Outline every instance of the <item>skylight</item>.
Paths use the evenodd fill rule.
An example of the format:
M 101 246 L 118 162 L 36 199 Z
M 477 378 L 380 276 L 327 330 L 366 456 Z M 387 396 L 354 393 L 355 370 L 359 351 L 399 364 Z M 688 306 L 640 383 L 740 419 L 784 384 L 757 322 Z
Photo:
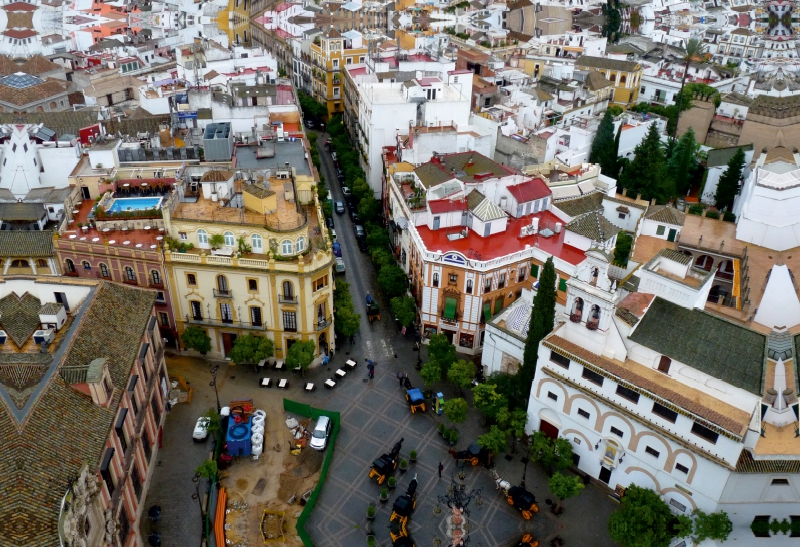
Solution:
M 44 82 L 44 79 L 21 72 L 20 72 L 0 78 L 0 84 L 17 89 L 22 89 L 34 86 Z

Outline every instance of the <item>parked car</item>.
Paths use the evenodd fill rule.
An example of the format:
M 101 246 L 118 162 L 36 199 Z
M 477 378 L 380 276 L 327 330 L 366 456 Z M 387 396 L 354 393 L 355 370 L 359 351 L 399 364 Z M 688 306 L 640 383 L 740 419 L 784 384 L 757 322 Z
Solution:
M 357 243 L 360 251 L 363 252 L 367 252 L 368 248 L 367 247 L 365 238 L 361 237 L 357 237 Z
M 305 122 L 306 127 L 310 129 L 312 129 L 316 126 L 315 125 L 314 121 L 310 119 L 306 119 Z
M 350 213 L 350 217 L 353 223 L 359 223 L 360 219 L 355 209 L 356 208 L 351 208 Z
M 324 144 L 325 149 L 329 151 L 330 149 L 331 143 L 330 139 L 327 139 Z
M 346 179 L 345 178 L 343 171 L 339 168 L 337 166 L 337 177 L 340 182 L 342 182 Z
M 345 186 L 342 187 L 342 192 L 345 197 L 346 198 L 347 198 L 352 195 L 349 188 Z
M 334 227 L 334 223 L 332 217 L 326 217 L 326 224 L 329 229 L 333 229 Z
M 337 156 L 336 152 L 332 152 L 331 155 L 332 160 L 335 162 L 337 161 Z
M 197 420 L 192 436 L 194 441 L 203 441 L 207 439 L 208 433 L 208 428 L 210 421 L 208 417 L 202 416 Z
M 334 208 L 336 213 L 339 214 L 343 214 L 345 211 L 344 203 L 341 201 L 335 201 L 334 204 Z
M 345 265 L 344 261 L 342 257 L 336 257 L 335 262 L 335 271 L 337 274 L 340 273 L 345 273 Z
M 313 448 L 320 451 L 326 449 L 327 441 L 331 428 L 331 420 L 326 416 L 320 416 L 312 433 L 309 445 Z
M 342 255 L 341 250 L 341 246 L 338 242 L 334 242 L 332 245 L 332 250 L 335 257 L 341 257 Z
M 363 226 L 359 224 L 355 224 L 353 227 L 354 232 L 357 238 L 364 238 L 365 236 L 365 232 Z
M 330 229 L 329 231 L 332 241 L 335 242 L 337 241 L 337 234 L 335 229 Z

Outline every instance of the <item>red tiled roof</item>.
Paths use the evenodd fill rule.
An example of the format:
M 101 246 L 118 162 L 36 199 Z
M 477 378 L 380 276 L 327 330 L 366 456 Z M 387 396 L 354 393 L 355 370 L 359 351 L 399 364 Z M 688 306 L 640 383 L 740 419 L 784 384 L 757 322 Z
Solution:
M 34 11 L 38 8 L 34 5 L 23 2 L 13 2 L 13 3 L 3 6 L 3 10 L 11 12 L 30 11 Z
M 458 200 L 441 199 L 441 200 L 428 201 L 428 206 L 433 214 L 438 214 L 456 211 L 463 211 L 467 209 L 467 205 L 466 200 L 462 199 Z
M 16 30 L 10 29 L 3 32 L 4 35 L 15 39 L 24 39 L 38 35 L 36 31 L 30 29 L 20 30 Z
M 535 179 L 530 179 L 520 184 L 508 187 L 509 192 L 514 196 L 518 203 L 524 203 L 551 196 L 552 192 L 543 180 L 539 178 L 533 178 Z
M 353 76 L 359 75 L 363 75 L 367 74 L 367 68 L 365 67 L 356 67 L 358 68 L 354 68 L 348 69 L 348 72 Z
M 565 230 L 548 238 L 537 235 L 531 235 L 521 238 L 519 236 L 522 226 L 530 225 L 534 217 L 539 218 L 540 231 L 546 227 L 554 228 L 556 223 L 562 221 L 549 211 L 546 211 L 520 218 L 508 217 L 507 230 L 487 237 L 482 237 L 470 230 L 468 237 L 452 241 L 448 240 L 447 235 L 461 229 L 460 227 L 449 229 L 430 230 L 427 226 L 423 225 L 416 228 L 428 250 L 445 252 L 454 251 L 473 257 L 477 254 L 484 261 L 508 255 L 525 249 L 525 245 L 533 246 L 537 244 L 541 250 L 574 265 L 581 263 L 585 258 L 585 252 L 564 243 Z

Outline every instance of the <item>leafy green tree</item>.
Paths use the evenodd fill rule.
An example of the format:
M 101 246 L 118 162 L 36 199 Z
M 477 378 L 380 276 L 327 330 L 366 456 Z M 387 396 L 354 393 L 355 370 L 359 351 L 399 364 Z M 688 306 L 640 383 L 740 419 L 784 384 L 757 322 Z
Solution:
M 473 405 L 485 416 L 487 420 L 495 420 L 502 411 L 508 409 L 508 401 L 506 397 L 496 391 L 496 386 L 489 383 L 482 383 L 472 388 L 473 396 Z
M 380 202 L 370 195 L 361 199 L 357 207 L 357 211 L 360 218 L 365 222 L 369 222 L 374 221 L 380 212 Z
M 428 361 L 422 368 L 420 371 L 420 377 L 424 384 L 429 387 L 441 379 L 442 374 L 440 365 L 434 361 Z
M 346 339 L 348 339 L 359 331 L 361 315 L 355 312 L 351 306 L 350 308 L 337 309 L 334 315 L 335 321 L 334 323 L 335 331 L 340 334 Z
M 367 234 L 365 239 L 367 246 L 370 250 L 375 249 L 380 249 L 387 250 L 390 246 L 390 239 L 387 231 L 377 224 L 368 224 L 366 227 Z
M 665 177 L 665 162 L 658 129 L 656 123 L 651 123 L 645 138 L 634 148 L 635 157 L 623 172 L 620 178 L 621 185 L 628 190 L 630 194 L 641 194 L 643 199 L 648 200 L 654 197 L 663 201 L 673 196 Z
M 691 184 L 691 180 L 690 175 L 694 170 L 696 164 L 697 150 L 698 146 L 696 142 L 694 130 L 690 127 L 681 137 L 675 145 L 669 158 L 666 164 L 666 175 L 668 179 L 678 195 L 685 195 L 689 189 Z
M 497 415 L 497 420 L 498 426 L 512 436 L 515 446 L 516 440 L 522 438 L 525 432 L 525 428 L 527 424 L 528 416 L 526 411 L 522 409 L 513 409 L 503 408 Z
M 555 511 L 560 509 L 561 504 L 564 500 L 578 495 L 585 486 L 579 477 L 574 475 L 568 476 L 556 471 L 549 479 L 548 484 L 551 492 L 558 500 Z
M 523 389 L 520 376 L 498 371 L 491 374 L 486 380 L 486 384 L 494 386 L 497 393 L 498 393 L 507 399 L 509 408 L 516 409 L 526 409 L 526 395 L 530 390 Z
M 524 398 L 525 404 L 520 406 L 526 407 L 537 365 L 539 344 L 543 338 L 553 330 L 555 319 L 556 291 L 556 275 L 552 256 L 550 256 L 544 264 L 539 280 L 538 290 L 533 300 L 533 307 L 523 355 L 523 362 L 518 375 L 521 387 L 525 391 Z
M 572 464 L 572 447 L 569 441 L 563 438 L 552 439 L 540 431 L 536 431 L 531 438 L 531 447 L 530 452 L 532 461 L 539 462 L 545 469 L 549 475 L 569 468 Z
M 395 297 L 405 295 L 408 281 L 405 271 L 400 267 L 395 265 L 389 265 L 382 268 L 378 275 L 378 285 L 387 297 L 391 299 Z
M 669 529 L 674 518 L 669 508 L 653 490 L 632 485 L 626 488 L 625 495 L 621 498 L 619 509 L 611 515 L 608 524 L 609 534 L 612 539 L 623 547 L 667 547 L 673 536 Z
M 739 184 L 745 164 L 745 155 L 743 149 L 740 147 L 729 161 L 726 169 L 721 176 L 718 182 L 715 197 L 715 204 L 718 209 L 732 208 L 735 198 L 739 191 Z
M 220 247 L 224 246 L 225 242 L 225 237 L 221 234 L 214 234 L 209 237 L 209 245 L 214 249 L 220 248 Z
M 462 398 L 454 398 L 445 401 L 443 405 L 443 411 L 445 416 L 454 426 L 458 423 L 465 421 L 467 416 L 468 404 L 466 400 Z
M 316 347 L 314 340 L 297 341 L 292 344 L 288 351 L 285 365 L 290 370 L 300 367 L 302 375 L 306 371 L 315 357 Z
M 698 509 L 693 512 L 694 522 L 694 531 L 693 536 L 697 543 L 701 543 L 708 539 L 716 541 L 723 542 L 727 540 L 732 530 L 732 524 L 726 512 L 723 511 L 709 514 Z
M 392 298 L 390 302 L 390 307 L 396 319 L 403 327 L 410 327 L 416 322 L 416 303 L 413 297 L 406 296 Z
M 623 111 L 622 107 L 615 105 L 611 105 L 606 109 L 614 116 L 616 116 L 622 113 Z
M 211 340 L 204 330 L 196 326 L 188 326 L 186 328 L 181 336 L 181 340 L 186 348 L 196 350 L 204 357 L 211 349 Z
M 618 264 L 624 267 L 627 266 L 628 261 L 633 241 L 633 237 L 624 232 L 620 232 L 617 237 L 614 253 L 614 263 Z
M 207 418 L 209 421 L 206 427 L 207 434 L 212 434 L 221 430 L 221 417 L 219 413 L 213 407 L 203 414 L 203 417 Z
M 465 389 L 469 387 L 476 373 L 476 367 L 473 362 L 459 359 L 452 363 L 447 373 L 447 377 L 448 381 L 458 387 L 461 394 L 464 388 Z
M 701 38 L 690 38 L 686 44 L 686 50 L 683 59 L 685 64 L 682 76 L 677 107 L 677 116 L 674 129 L 671 134 L 673 139 L 675 138 L 683 104 L 684 96 L 684 89 L 690 63 L 694 61 L 702 61 L 706 51 L 706 47 Z
M 196 468 L 195 473 L 201 477 L 209 480 L 213 478 L 217 473 L 218 469 L 217 462 L 210 459 L 205 461 Z
M 359 178 L 354 180 L 350 189 L 352 194 L 359 203 L 364 199 L 368 197 L 373 197 L 373 191 L 364 178 Z
M 456 353 L 455 346 L 448 340 L 446 335 L 442 334 L 435 334 L 430 337 L 428 345 L 428 359 L 435 362 L 440 366 L 442 380 L 446 379 L 450 365 L 456 360 Z
M 607 109 L 600 124 L 592 145 L 589 161 L 600 165 L 602 174 L 615 178 L 617 173 L 617 150 L 615 146 L 615 138 L 613 121 L 614 115 Z
M 237 364 L 248 363 L 257 363 L 263 359 L 266 359 L 274 355 L 274 346 L 272 341 L 268 338 L 248 334 L 236 338 L 232 349 L 229 356 L 232 361 Z
M 497 425 L 492 425 L 489 432 L 479 436 L 477 442 L 479 446 L 493 454 L 497 454 L 506 450 L 507 448 L 507 433 L 499 428 Z
M 376 248 L 371 248 L 370 253 L 373 263 L 377 271 L 379 272 L 386 266 L 396 265 L 396 262 L 392 254 L 388 249 L 388 247 L 374 247 Z

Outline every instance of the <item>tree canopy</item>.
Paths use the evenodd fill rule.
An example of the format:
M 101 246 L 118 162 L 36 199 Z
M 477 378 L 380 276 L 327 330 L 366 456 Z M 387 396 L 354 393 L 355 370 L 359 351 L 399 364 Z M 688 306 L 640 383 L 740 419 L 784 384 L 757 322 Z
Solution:
M 718 182 L 715 197 L 715 203 L 718 209 L 732 208 L 735 198 L 739 191 L 739 184 L 745 164 L 745 155 L 743 149 L 740 147 L 729 161 L 726 169 L 721 176 Z
M 496 386 L 490 383 L 477 384 L 472 390 L 473 394 L 473 405 L 489 420 L 495 420 L 501 411 L 508 408 L 508 401 L 506 397 L 496 391 Z
M 572 455 L 573 455 L 571 443 L 566 438 L 558 438 L 554 440 L 541 431 L 537 431 L 532 434 L 530 452 L 532 461 L 539 462 L 545 469 L 549 475 L 569 468 L 572 464 Z
M 408 281 L 406 274 L 403 269 L 399 266 L 393 264 L 385 266 L 381 269 L 378 275 L 378 284 L 386 296 L 391 299 L 395 297 L 405 295 Z
M 486 380 L 486 384 L 494 386 L 496 392 L 506 398 L 508 402 L 508 406 L 513 409 L 527 410 L 526 401 L 527 395 L 530 390 L 530 385 L 527 390 L 523 388 L 522 383 L 519 376 L 503 372 L 496 371 L 489 376 Z
M 235 364 L 250 363 L 257 363 L 263 359 L 271 358 L 274 354 L 274 346 L 272 341 L 268 338 L 248 334 L 236 338 L 232 349 L 228 356 Z
M 592 145 L 589 161 L 600 165 L 602 174 L 616 179 L 618 172 L 617 151 L 613 121 L 614 117 L 610 110 L 606 110 Z
M 658 128 L 656 123 L 651 123 L 645 137 L 634 149 L 635 157 L 621 174 L 620 181 L 622 187 L 628 190 L 629 195 L 641 194 L 643 199 L 648 200 L 654 198 L 664 201 L 671 197 L 674 193 L 665 177 L 665 161 Z
M 479 436 L 477 440 L 478 445 L 491 453 L 496 454 L 505 451 L 508 445 L 507 440 L 507 433 L 499 428 L 497 425 L 492 425 L 489 432 Z
M 334 314 L 335 320 L 334 324 L 336 332 L 347 338 L 356 334 L 360 327 L 360 321 L 361 315 L 355 312 L 349 288 L 350 284 L 344 281 L 337 281 L 334 293 Z
M 204 330 L 196 326 L 187 326 L 181 336 L 181 340 L 187 349 L 192 349 L 197 351 L 204 356 L 211 350 L 211 340 Z
M 466 400 L 462 398 L 455 398 L 444 401 L 443 410 L 445 417 L 454 424 L 465 421 L 467 416 L 468 404 Z
M 565 475 L 557 471 L 549 478 L 548 483 L 551 492 L 558 500 L 556 510 L 560 509 L 561 501 L 578 495 L 585 486 L 579 477 L 574 475 Z
M 290 370 L 299 367 L 303 373 L 306 371 L 315 357 L 316 349 L 316 345 L 312 339 L 307 341 L 298 341 L 294 342 L 287 352 L 286 365 L 287 369 Z
M 464 360 L 456 360 L 451 365 L 447 373 L 447 377 L 448 381 L 459 388 L 459 390 L 465 389 L 469 387 L 476 374 L 476 367 L 473 362 Z
M 543 338 L 553 330 L 555 319 L 556 291 L 556 275 L 552 256 L 549 256 L 540 273 L 538 290 L 533 300 L 533 308 L 523 354 L 523 362 L 518 375 L 524 395 L 526 406 L 534 376 L 538 359 L 539 344 Z
M 694 172 L 697 162 L 697 154 L 698 146 L 696 142 L 694 130 L 690 127 L 680 138 L 675 145 L 669 158 L 666 164 L 666 177 L 674 191 L 678 195 L 686 195 L 690 188 L 692 180 L 690 175 Z
M 675 518 L 666 503 L 652 490 L 634 485 L 630 485 L 626 490 L 620 501 L 620 508 L 612 514 L 608 523 L 609 534 L 612 539 L 623 547 L 667 547 L 673 536 L 670 530 L 670 525 Z
M 441 379 L 442 374 L 440 365 L 434 361 L 428 361 L 422 368 L 420 371 L 420 377 L 423 382 L 423 384 L 429 387 Z
M 416 303 L 413 297 L 405 296 L 400 296 L 391 299 L 390 303 L 390 307 L 395 317 L 400 324 L 405 327 L 410 327 L 416 322 Z

